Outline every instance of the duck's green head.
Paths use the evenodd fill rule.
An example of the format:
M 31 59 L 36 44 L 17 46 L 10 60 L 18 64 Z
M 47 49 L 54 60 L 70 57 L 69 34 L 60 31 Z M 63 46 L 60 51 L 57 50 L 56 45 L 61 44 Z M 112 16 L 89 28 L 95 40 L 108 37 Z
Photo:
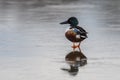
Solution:
M 78 21 L 76 17 L 71 17 L 66 21 L 59 23 L 62 24 L 70 24 L 70 26 L 74 27 L 78 25 L 79 22 Z

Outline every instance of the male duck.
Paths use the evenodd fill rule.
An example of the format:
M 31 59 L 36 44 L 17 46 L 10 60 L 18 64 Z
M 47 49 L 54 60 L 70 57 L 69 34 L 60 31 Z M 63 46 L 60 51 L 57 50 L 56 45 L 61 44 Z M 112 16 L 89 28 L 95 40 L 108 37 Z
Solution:
M 59 23 L 62 24 L 70 24 L 70 27 L 65 33 L 66 38 L 72 42 L 73 42 L 73 46 L 72 47 L 74 51 L 76 48 L 79 48 L 80 52 L 81 50 L 80 49 L 80 45 L 81 41 L 82 41 L 87 38 L 87 34 L 86 30 L 85 30 L 81 27 L 78 26 L 78 22 L 79 23 L 76 17 L 71 17 L 66 21 Z M 75 43 L 80 43 L 77 45 L 75 45 Z

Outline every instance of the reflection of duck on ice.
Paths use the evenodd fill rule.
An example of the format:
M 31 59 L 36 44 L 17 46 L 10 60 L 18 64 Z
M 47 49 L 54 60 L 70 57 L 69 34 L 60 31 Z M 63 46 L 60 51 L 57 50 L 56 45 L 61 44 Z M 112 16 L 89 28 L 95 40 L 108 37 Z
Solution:
M 87 64 L 87 57 L 81 52 L 77 51 L 73 51 L 69 53 L 68 53 L 65 58 L 66 62 L 69 64 L 70 68 L 71 69 L 67 69 L 63 68 L 62 70 L 63 70 L 67 71 L 73 75 L 76 75 L 78 73 L 79 69 L 78 68 L 83 66 Z
M 87 58 L 83 53 L 78 51 L 73 51 L 75 52 L 69 52 L 71 53 L 67 54 L 65 58 L 66 62 L 72 66 L 78 66 L 76 67 L 84 66 L 87 62 Z
M 73 42 L 73 46 L 72 47 L 74 51 L 76 48 L 79 48 L 80 52 L 81 50 L 80 49 L 80 45 L 81 41 L 82 41 L 87 38 L 87 32 L 81 27 L 77 26 L 79 22 L 78 21 L 76 17 L 71 17 L 66 21 L 59 24 L 70 24 L 70 27 L 65 33 L 66 38 L 70 41 Z M 78 43 L 78 45 L 75 45 L 75 43 Z

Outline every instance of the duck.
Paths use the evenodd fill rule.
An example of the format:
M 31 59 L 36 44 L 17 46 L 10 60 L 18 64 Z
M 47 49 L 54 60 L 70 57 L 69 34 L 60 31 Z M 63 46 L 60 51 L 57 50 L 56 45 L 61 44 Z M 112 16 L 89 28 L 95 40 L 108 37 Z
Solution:
M 76 48 L 80 49 L 78 50 L 81 51 L 80 46 L 81 42 L 87 38 L 88 38 L 87 34 L 89 33 L 83 28 L 79 26 L 78 27 L 79 22 L 77 18 L 75 17 L 70 17 L 70 19 L 69 17 L 66 21 L 59 23 L 63 25 L 64 24 L 70 24 L 70 27 L 66 30 L 65 35 L 66 38 L 73 43 L 72 47 L 74 52 Z

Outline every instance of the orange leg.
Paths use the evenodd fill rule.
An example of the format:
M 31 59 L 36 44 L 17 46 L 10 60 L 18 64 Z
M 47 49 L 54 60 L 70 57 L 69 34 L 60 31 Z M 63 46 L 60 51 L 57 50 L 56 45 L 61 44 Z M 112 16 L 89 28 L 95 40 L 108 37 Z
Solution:
M 80 52 L 81 52 L 80 43 L 82 42 L 79 42 L 78 47 Z
M 79 48 L 79 45 L 75 45 L 75 42 L 73 42 L 73 46 L 72 47 L 74 52 L 76 48 Z
M 80 41 L 78 45 L 75 45 L 75 42 L 73 42 L 73 46 L 72 47 L 74 52 L 77 47 L 81 53 L 80 43 L 81 43 Z
M 75 42 L 73 42 L 73 46 L 72 47 L 74 52 L 77 47 L 75 44 Z
M 74 49 L 72 50 L 75 51 L 75 44 L 74 41 L 72 46 L 70 46 Z

